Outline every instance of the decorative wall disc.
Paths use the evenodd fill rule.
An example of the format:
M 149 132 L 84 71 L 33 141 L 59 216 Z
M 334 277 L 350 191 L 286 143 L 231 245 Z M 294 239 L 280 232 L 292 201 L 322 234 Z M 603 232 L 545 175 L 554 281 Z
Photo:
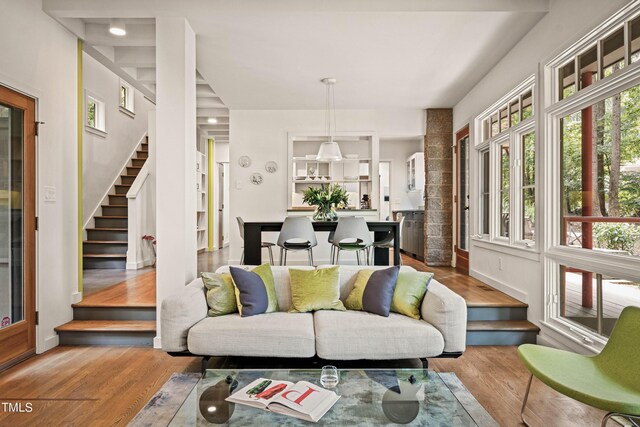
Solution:
M 250 182 L 255 185 L 260 185 L 262 184 L 264 179 L 261 173 L 256 172 L 256 173 L 251 174 L 250 178 Z
M 251 158 L 248 156 L 241 156 L 238 161 L 238 163 L 241 167 L 246 168 L 248 168 L 250 165 L 251 167 L 252 162 Z
M 268 161 L 265 166 L 265 170 L 269 173 L 274 173 L 278 170 L 278 166 L 276 162 L 272 161 Z

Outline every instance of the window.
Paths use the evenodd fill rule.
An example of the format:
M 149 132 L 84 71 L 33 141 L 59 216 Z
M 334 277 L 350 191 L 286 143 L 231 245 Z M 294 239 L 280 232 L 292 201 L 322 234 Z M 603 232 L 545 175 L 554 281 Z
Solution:
M 622 309 L 628 305 L 640 305 L 640 66 L 634 63 L 640 59 L 640 2 L 631 3 L 546 65 L 545 72 L 551 90 L 547 92 L 545 150 L 550 156 L 546 159 L 544 223 L 549 227 L 549 247 L 545 255 L 545 324 L 595 351 L 601 349 Z M 573 89 L 567 91 L 570 82 L 565 71 L 569 63 L 574 63 Z M 597 88 L 585 90 L 597 81 Z M 558 102 L 570 96 L 571 102 Z M 523 191 L 526 185 L 527 178 L 523 178 Z M 527 152 L 525 139 L 522 151 Z
M 105 104 L 92 95 L 86 95 L 86 113 L 85 122 L 88 129 L 93 130 L 104 132 L 106 131 L 105 124 Z
M 124 108 L 123 112 L 134 113 L 134 90 L 132 86 L 123 80 L 121 80 L 120 82 L 119 101 L 119 105 L 122 111 Z
M 536 208 L 536 147 L 534 111 L 534 76 L 532 76 L 488 109 L 476 119 L 476 129 L 485 139 L 475 146 L 478 151 L 480 166 L 478 170 L 480 216 L 479 217 L 479 234 L 489 236 L 489 240 L 496 243 L 510 245 L 523 249 L 534 247 Z
M 637 136 L 640 125 L 640 84 L 586 107 L 580 111 L 561 118 L 562 192 L 562 206 L 563 226 L 560 244 L 627 256 L 640 256 L 640 141 Z
M 499 218 L 500 224 L 500 236 L 509 238 L 510 206 L 510 160 L 509 143 L 507 142 L 500 145 L 499 155 L 500 173 L 499 204 L 499 210 L 500 214 Z
M 506 131 L 512 127 L 517 125 L 521 122 L 533 116 L 533 111 L 532 90 L 529 90 L 517 96 L 508 103 L 495 109 L 498 110 L 482 121 L 482 129 L 483 141 L 493 138 Z
M 591 269 L 585 270 L 571 266 L 559 265 L 560 296 L 560 314 L 562 318 L 581 325 L 589 331 L 606 337 L 610 336 L 612 329 L 622 310 L 627 306 L 631 305 L 640 306 L 640 283 L 625 279 L 617 274 L 596 272 Z
M 521 151 L 522 161 L 522 176 L 521 195 L 522 205 L 521 222 L 522 234 L 521 239 L 531 241 L 535 240 L 535 156 L 536 152 L 535 147 L 535 132 L 525 134 L 521 137 L 522 143 Z
M 480 234 L 485 235 L 489 235 L 489 223 L 490 201 L 490 157 L 489 150 L 486 149 L 480 153 L 480 159 L 481 163 L 480 168 L 481 174 L 480 207 L 481 205 L 480 226 Z

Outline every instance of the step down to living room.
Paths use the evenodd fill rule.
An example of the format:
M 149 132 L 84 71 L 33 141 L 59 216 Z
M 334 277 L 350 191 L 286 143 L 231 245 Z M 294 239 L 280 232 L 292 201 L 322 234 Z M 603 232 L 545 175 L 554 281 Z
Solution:
M 145 137 L 145 142 L 141 143 L 126 167 L 126 172 L 120 176 L 120 183 L 114 185 L 115 194 L 108 194 L 108 204 L 101 206 L 101 215 L 93 216 L 94 226 L 86 229 L 88 239 L 83 242 L 83 269 L 125 269 L 128 238 L 128 203 L 126 195 L 143 166 L 148 156 L 148 137 Z
M 148 272 L 88 295 L 80 302 L 72 305 L 73 311 L 73 320 L 56 328 L 61 345 L 122 345 L 151 346 L 156 335 L 156 308 L 155 285 L 155 270 L 151 268 Z
M 455 268 L 445 267 L 429 267 L 403 255 L 404 264 L 421 271 L 434 272 L 436 281 L 437 280 L 464 298 L 467 305 L 467 346 L 486 345 L 518 345 L 526 343 L 536 343 L 536 338 L 539 332 L 539 328 L 527 320 L 528 305 L 470 276 L 456 272 Z

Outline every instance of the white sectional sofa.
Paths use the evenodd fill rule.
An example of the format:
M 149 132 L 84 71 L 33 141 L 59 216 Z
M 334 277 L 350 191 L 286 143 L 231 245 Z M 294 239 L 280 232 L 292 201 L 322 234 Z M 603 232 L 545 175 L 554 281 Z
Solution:
M 201 279 L 194 280 L 180 293 L 164 300 L 161 309 L 161 333 L 162 349 L 173 355 L 196 355 L 205 357 L 216 356 L 237 356 L 303 358 L 316 356 L 330 360 L 382 360 L 419 358 L 425 363 L 427 357 L 458 356 L 465 350 L 467 310 L 464 299 L 434 279 L 430 283 L 421 307 L 421 320 L 394 313 L 387 317 L 360 311 L 319 311 L 311 313 L 288 313 L 291 303 L 289 268 L 310 269 L 315 267 L 287 267 L 273 266 L 273 272 L 280 311 L 242 318 L 238 313 L 216 317 L 207 317 L 207 305 L 204 286 Z M 343 303 L 353 287 L 357 272 L 363 268 L 386 268 L 350 266 L 340 266 L 341 299 Z M 218 273 L 229 272 L 226 266 L 218 269 Z M 403 270 L 412 268 L 403 265 Z M 326 268 L 332 266 L 320 266 L 316 268 Z

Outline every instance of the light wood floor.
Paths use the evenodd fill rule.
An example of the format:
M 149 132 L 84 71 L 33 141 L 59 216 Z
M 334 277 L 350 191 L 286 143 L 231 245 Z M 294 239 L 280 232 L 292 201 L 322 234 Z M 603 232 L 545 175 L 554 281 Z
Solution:
M 9 414 L 0 409 L 0 426 L 48 426 L 57 425 L 90 426 L 125 425 L 147 402 L 173 372 L 198 372 L 200 363 L 199 358 L 172 358 L 161 351 L 149 348 L 91 347 L 58 347 L 44 354 L 32 358 L 0 374 L 0 402 L 32 402 L 33 413 Z M 463 356 L 457 359 L 430 359 L 431 368 L 442 372 L 454 372 L 471 392 L 501 426 L 518 426 L 520 405 L 528 377 L 527 371 L 519 361 L 514 347 L 469 347 Z M 598 426 L 603 413 L 558 394 L 541 383 L 534 381 L 528 415 L 533 426 Z
M 419 271 L 424 271 L 433 272 L 436 279 L 464 298 L 468 306 L 493 306 L 524 307 L 527 305 L 515 299 L 470 276 L 459 273 L 453 267 L 436 267 L 428 266 L 419 261 L 402 254 L 403 264 L 414 268 Z
M 155 290 L 156 280 L 156 269 L 148 269 L 143 273 L 133 277 L 126 279 L 119 283 L 102 289 L 85 296 L 82 301 L 74 306 L 89 307 L 120 307 L 124 306 L 135 307 L 156 307 L 156 294 Z

